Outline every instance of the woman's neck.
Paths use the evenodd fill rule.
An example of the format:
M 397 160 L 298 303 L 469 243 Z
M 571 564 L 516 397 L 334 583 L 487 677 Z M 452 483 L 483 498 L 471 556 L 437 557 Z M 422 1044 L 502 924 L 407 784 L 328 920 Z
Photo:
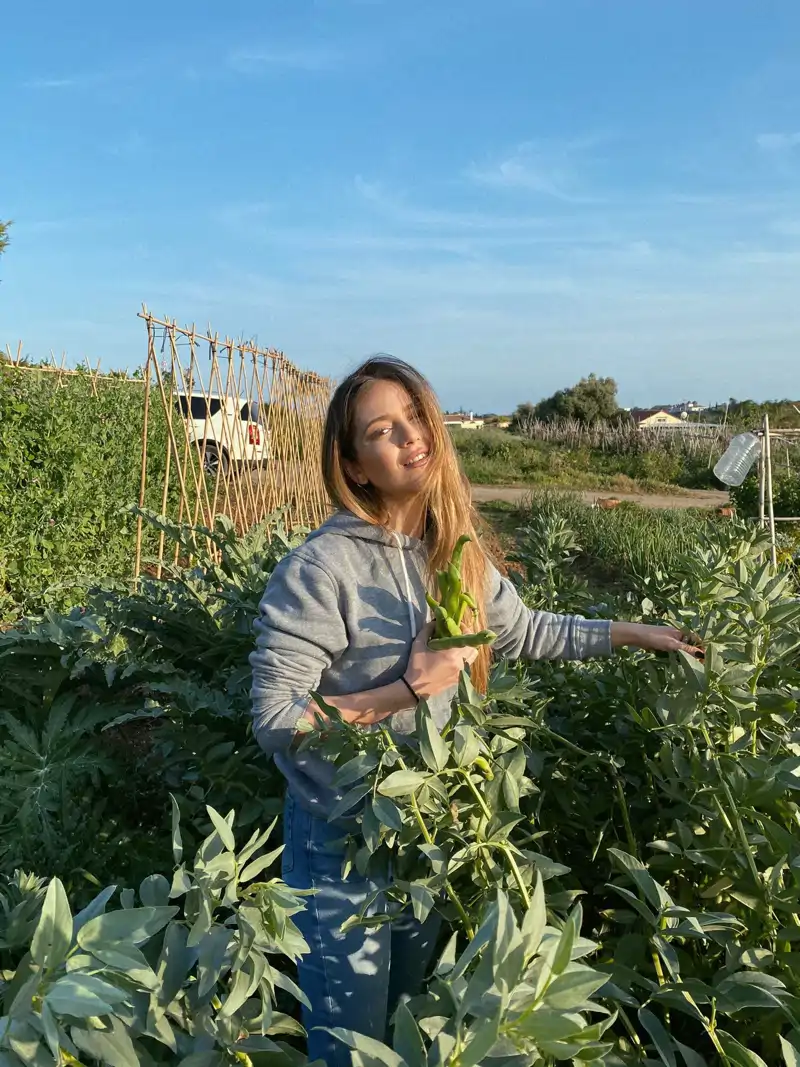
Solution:
M 388 518 L 387 525 L 389 529 L 412 537 L 421 538 L 424 532 L 424 519 L 425 515 L 424 506 L 417 497 L 404 501 L 388 501 L 386 505 Z

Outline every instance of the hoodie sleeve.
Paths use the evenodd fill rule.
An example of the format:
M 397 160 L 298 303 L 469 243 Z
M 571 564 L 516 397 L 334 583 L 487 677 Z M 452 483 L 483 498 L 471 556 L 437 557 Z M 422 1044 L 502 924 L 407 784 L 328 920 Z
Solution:
M 308 706 L 310 692 L 317 687 L 323 672 L 347 648 L 348 640 L 335 581 L 323 567 L 294 552 L 279 562 L 269 580 L 254 625 L 256 647 L 249 657 L 253 675 L 251 694 L 254 734 L 260 746 L 269 754 L 289 748 L 295 736 L 297 724 Z
M 562 615 L 532 610 L 523 603 L 511 581 L 502 577 L 494 567 L 490 566 L 486 611 L 487 625 L 498 635 L 493 650 L 497 656 L 517 660 L 557 659 L 580 660 L 612 654 L 611 623 L 606 620 L 587 620 L 580 616 Z

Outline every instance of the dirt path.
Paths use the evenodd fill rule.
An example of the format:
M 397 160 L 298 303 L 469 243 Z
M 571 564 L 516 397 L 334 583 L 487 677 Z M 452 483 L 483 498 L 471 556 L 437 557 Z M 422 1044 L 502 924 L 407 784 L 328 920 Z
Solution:
M 574 490 L 557 488 L 561 492 L 570 493 L 577 496 L 586 503 L 590 504 L 598 499 L 611 497 L 640 504 L 647 507 L 667 509 L 686 508 L 714 508 L 728 503 L 728 492 L 707 490 L 685 490 L 671 494 L 655 494 L 620 492 L 609 490 Z M 472 488 L 475 503 L 486 503 L 497 501 L 516 503 L 523 502 L 531 492 L 530 488 L 475 485 Z

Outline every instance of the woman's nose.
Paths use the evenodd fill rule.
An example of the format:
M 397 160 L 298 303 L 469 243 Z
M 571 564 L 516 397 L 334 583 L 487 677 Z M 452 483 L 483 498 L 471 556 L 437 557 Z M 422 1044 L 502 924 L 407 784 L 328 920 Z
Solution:
M 403 425 L 400 429 L 401 445 L 407 445 L 412 444 L 419 439 L 420 435 L 419 427 L 414 423 L 410 422 Z

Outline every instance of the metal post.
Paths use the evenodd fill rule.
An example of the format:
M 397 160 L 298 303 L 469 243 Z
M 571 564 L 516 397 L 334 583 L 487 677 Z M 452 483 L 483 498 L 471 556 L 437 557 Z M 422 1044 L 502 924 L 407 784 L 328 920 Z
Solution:
M 770 434 L 768 413 L 764 415 L 764 431 L 766 468 L 765 487 L 768 512 L 771 547 L 771 556 L 773 567 L 777 564 L 776 532 L 773 501 L 772 472 Z

